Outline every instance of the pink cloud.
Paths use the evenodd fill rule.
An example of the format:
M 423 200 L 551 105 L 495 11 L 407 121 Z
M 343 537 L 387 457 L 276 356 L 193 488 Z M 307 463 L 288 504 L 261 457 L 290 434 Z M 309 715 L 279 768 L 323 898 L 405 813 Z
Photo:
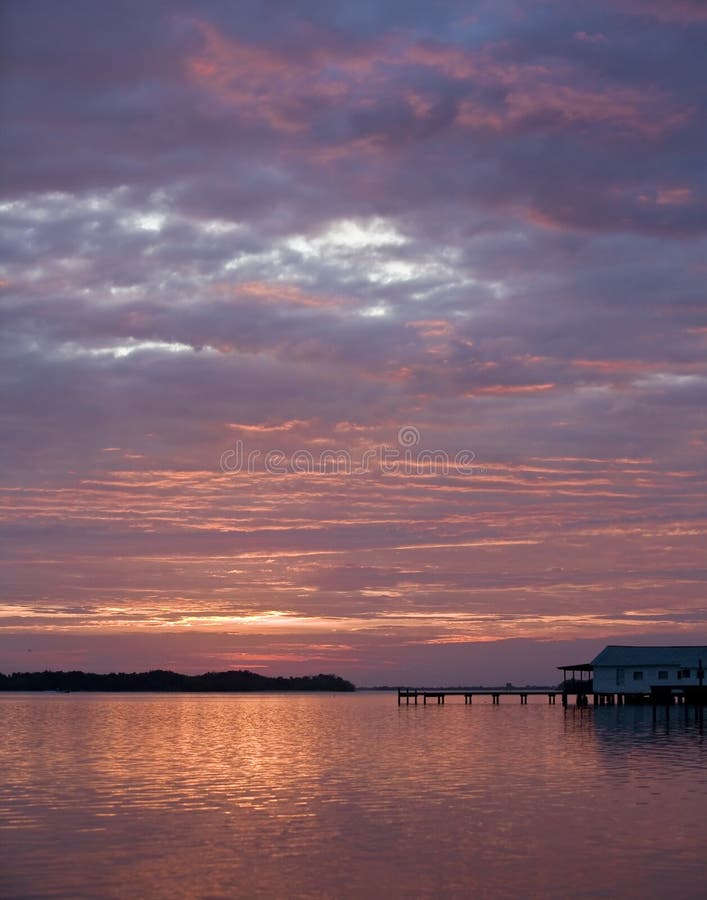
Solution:
M 704 631 L 705 484 L 704 241 L 701 7 L 687 3 L 490 4 L 464 24 L 441 5 L 401 4 L 341 18 L 338 4 L 289 5 L 263 18 L 245 4 L 193 5 L 193 18 L 172 17 L 160 4 L 146 4 L 135 22 L 98 3 L 90 16 L 35 14 L 11 3 L 3 92 L 3 252 L 0 346 L 4 367 L 0 646 L 14 668 L 37 651 L 37 665 L 201 669 L 240 664 L 286 673 L 324 666 L 364 682 L 473 672 L 483 656 L 485 677 L 534 677 L 557 639 L 566 650 L 638 635 L 699 637 Z M 259 457 L 278 450 L 285 469 L 221 470 L 220 461 L 238 439 Z M 372 450 L 373 462 L 359 469 L 296 468 L 291 460 L 340 452 L 357 462 Z M 473 458 L 466 471 L 446 465 L 460 451 Z M 410 467 L 383 466 L 388 449 Z
M 591 34 L 584 31 L 579 31 L 574 33 L 574 38 L 580 42 L 592 44 L 602 44 L 607 42 L 607 36 L 601 33 Z

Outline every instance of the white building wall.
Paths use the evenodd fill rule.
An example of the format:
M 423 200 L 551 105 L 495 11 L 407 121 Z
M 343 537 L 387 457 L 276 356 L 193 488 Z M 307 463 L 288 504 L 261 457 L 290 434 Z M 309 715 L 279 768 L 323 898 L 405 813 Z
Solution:
M 674 666 L 653 666 L 625 665 L 621 667 L 613 666 L 595 666 L 593 674 L 593 691 L 597 693 L 649 693 L 652 686 L 681 687 L 699 684 L 696 667 L 690 668 L 690 677 L 678 677 L 680 670 Z M 668 672 L 668 678 L 660 678 L 660 672 Z

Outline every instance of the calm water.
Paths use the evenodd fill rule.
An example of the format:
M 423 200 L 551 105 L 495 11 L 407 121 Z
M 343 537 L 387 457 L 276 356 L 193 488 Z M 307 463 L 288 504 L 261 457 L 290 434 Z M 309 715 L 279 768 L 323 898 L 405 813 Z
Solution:
M 561 709 L 532 698 L 527 708 L 508 697 L 498 708 L 482 702 L 397 708 L 395 695 L 52 695 L 0 694 L 0 895 L 4 897 L 128 898 L 261 897 L 375 898 L 380 897 L 706 897 L 707 758 L 703 736 L 693 716 L 676 707 L 653 723 L 650 708 Z

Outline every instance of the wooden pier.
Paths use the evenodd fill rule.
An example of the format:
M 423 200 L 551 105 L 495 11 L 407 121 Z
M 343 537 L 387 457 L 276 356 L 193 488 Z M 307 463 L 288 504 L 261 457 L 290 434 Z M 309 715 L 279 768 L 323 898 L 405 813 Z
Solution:
M 398 688 L 398 705 L 410 705 L 412 699 L 413 705 L 418 705 L 418 698 L 422 698 L 422 702 L 425 706 L 428 700 L 436 700 L 437 704 L 444 704 L 447 697 L 463 696 L 465 705 L 471 705 L 473 698 L 483 696 L 492 698 L 492 705 L 499 705 L 501 696 L 512 697 L 520 697 L 520 705 L 527 705 L 529 696 L 547 696 L 549 704 L 554 705 L 559 691 L 553 690 L 499 689 L 438 689 Z
M 546 696 L 550 705 L 556 705 L 556 695 L 560 694 L 562 706 L 567 707 L 571 696 L 576 697 L 576 705 L 581 707 L 588 706 L 590 695 L 594 706 L 651 704 L 653 707 L 686 704 L 701 708 L 707 704 L 707 692 L 700 693 L 696 690 L 672 691 L 653 690 L 649 693 L 631 694 L 596 692 L 587 692 L 581 688 L 574 687 L 569 689 L 519 689 L 515 688 L 503 689 L 461 689 L 397 688 L 397 705 L 418 705 L 418 700 L 422 697 L 422 704 L 427 705 L 427 700 L 434 701 L 439 705 L 444 705 L 446 697 L 464 697 L 464 705 L 471 705 L 474 697 L 492 697 L 492 705 L 500 705 L 500 697 L 519 697 L 521 705 L 527 705 L 529 696 Z
M 588 707 L 590 695 L 595 706 L 651 703 L 655 712 L 657 706 L 692 705 L 698 708 L 701 718 L 703 706 L 707 706 L 707 688 L 704 684 L 705 671 L 700 657 L 696 673 L 697 683 L 651 684 L 648 691 L 643 684 L 634 686 L 644 688 L 638 691 L 615 690 L 603 691 L 595 689 L 608 683 L 613 685 L 613 678 L 608 681 L 605 676 L 595 684 L 594 677 L 594 663 L 583 663 L 557 667 L 563 674 L 563 680 L 557 688 L 515 688 L 511 682 L 507 682 L 505 688 L 397 688 L 397 705 L 418 705 L 420 696 L 424 705 L 430 700 L 444 705 L 447 697 L 464 697 L 464 705 L 471 705 L 474 697 L 484 696 L 492 698 L 492 705 L 499 705 L 501 696 L 518 697 L 521 705 L 528 705 L 528 696 L 546 696 L 550 705 L 556 705 L 556 695 L 560 694 L 563 708 L 568 708 L 570 697 L 575 697 L 577 707 Z M 617 667 L 616 685 L 624 686 L 623 668 Z M 643 671 L 634 671 L 634 681 L 643 682 Z M 657 673 L 664 682 L 668 677 L 668 671 Z M 682 674 L 683 678 L 690 675 L 690 669 L 686 668 Z M 598 659 L 610 650 L 628 648 L 608 648 Z M 679 671 L 676 678 L 682 678 Z M 675 663 L 673 669 L 679 668 Z

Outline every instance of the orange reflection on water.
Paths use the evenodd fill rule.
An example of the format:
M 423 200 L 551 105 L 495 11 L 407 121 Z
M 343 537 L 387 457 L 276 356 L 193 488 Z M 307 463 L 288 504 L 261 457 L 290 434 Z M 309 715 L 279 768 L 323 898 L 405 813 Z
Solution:
M 471 705 L 396 707 L 394 694 L 343 695 L 0 695 L 6 738 L 0 750 L 0 810 L 5 850 L 0 889 L 7 896 L 54 893 L 70 896 L 327 896 L 346 897 L 471 895 L 564 897 L 573 895 L 664 896 L 679 888 L 681 896 L 694 898 L 704 870 L 700 831 L 707 792 L 703 738 L 695 720 L 682 712 L 652 721 L 650 708 L 563 709 L 539 698 L 522 707 L 510 696 L 494 707 L 480 699 Z

